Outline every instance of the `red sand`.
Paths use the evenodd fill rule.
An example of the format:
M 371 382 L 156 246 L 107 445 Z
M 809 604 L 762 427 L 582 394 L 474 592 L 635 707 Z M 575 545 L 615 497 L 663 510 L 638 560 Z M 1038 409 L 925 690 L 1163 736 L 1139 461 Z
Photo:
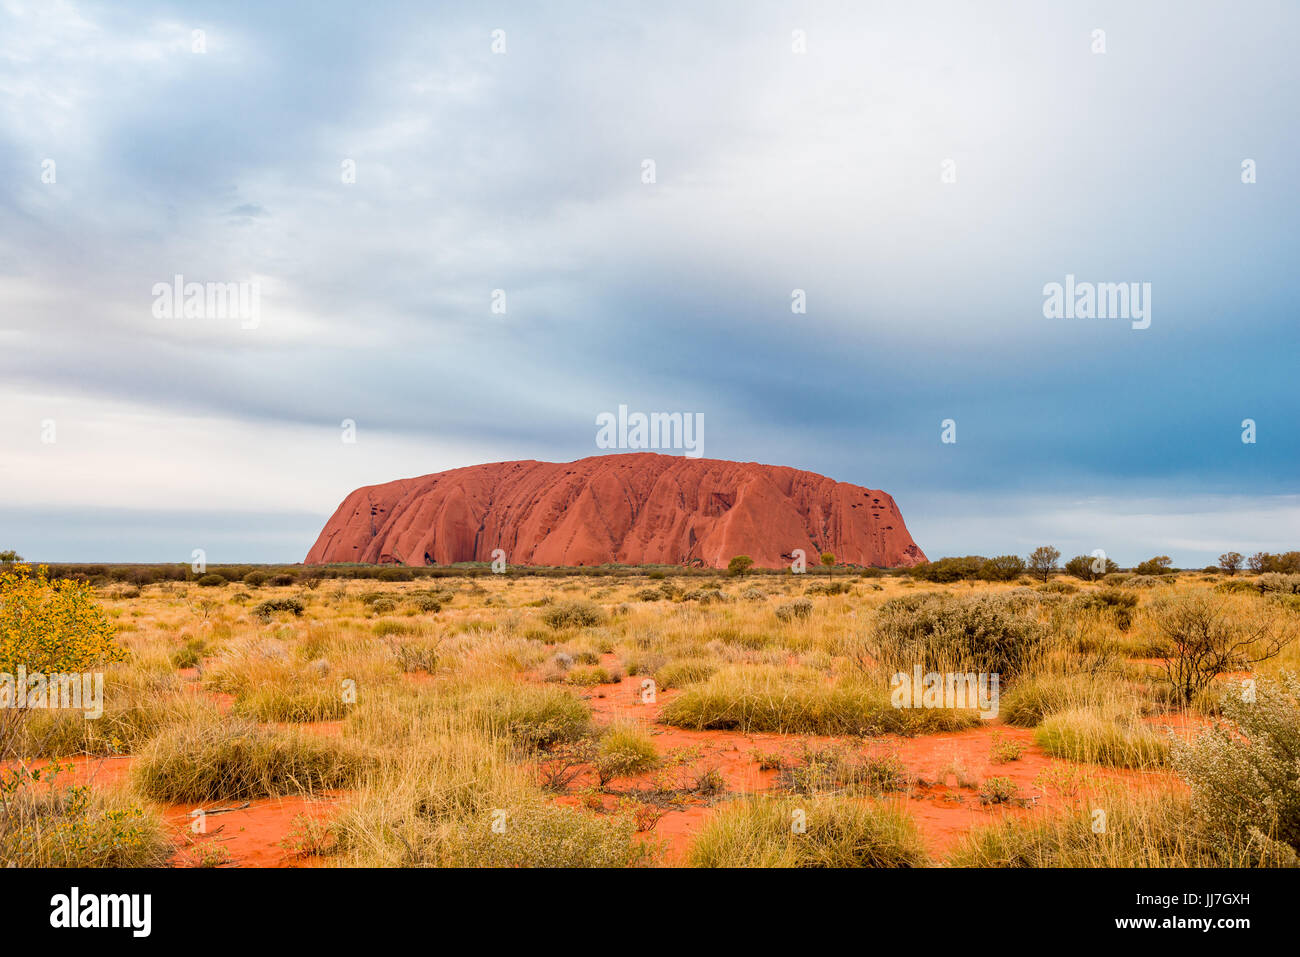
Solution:
M 191 807 L 168 806 L 163 816 L 174 829 L 178 849 L 171 862 L 178 866 L 194 866 L 217 849 L 223 849 L 230 855 L 224 866 L 264 867 L 308 866 L 316 862 L 312 858 L 299 856 L 282 844 L 294 828 L 295 819 L 303 815 L 318 821 L 325 821 L 336 812 L 340 793 L 332 792 L 314 797 L 290 796 L 255 800 L 246 808 L 207 816 L 205 833 L 192 833 Z M 245 802 L 217 802 L 212 808 L 235 807 Z
M 501 548 L 512 565 L 587 566 L 613 562 L 633 564 L 700 564 L 722 568 L 734 555 L 749 554 L 760 568 L 788 565 L 793 550 L 802 549 L 814 567 L 821 551 L 831 551 L 843 562 L 859 565 L 912 566 L 927 559 L 910 537 L 897 506 L 888 494 L 790 468 L 648 453 L 596 456 L 563 464 L 522 461 L 475 466 L 358 489 L 344 499 L 305 558 L 305 563 L 370 562 L 422 565 L 493 560 L 493 550 Z
M 704 769 L 716 768 L 726 781 L 726 793 L 713 800 L 694 798 L 684 807 L 668 810 L 646 837 L 667 842 L 664 864 L 681 864 L 691 842 L 721 799 L 773 790 L 778 772 L 760 770 L 752 752 L 780 753 L 792 764 L 806 745 L 816 749 L 838 744 L 858 754 L 896 754 L 913 781 L 908 790 L 895 797 L 915 819 L 931 854 L 937 859 L 947 854 L 975 827 L 996 823 L 1005 815 L 1027 815 L 1062 809 L 1073 801 L 1087 801 L 1088 791 L 1107 781 L 1123 781 L 1134 787 L 1172 782 L 1172 775 L 1156 772 L 1139 772 L 1076 764 L 1050 757 L 1033 743 L 1034 730 L 1006 725 L 996 720 L 965 731 L 914 737 L 883 736 L 869 739 L 713 731 L 692 731 L 656 724 L 661 708 L 679 692 L 658 691 L 655 703 L 641 703 L 639 677 L 625 677 L 620 683 L 593 687 L 585 694 L 597 721 L 632 720 L 643 724 L 663 756 L 689 753 L 689 760 L 672 771 L 685 782 Z M 1040 774 L 1053 767 L 1076 767 L 1086 780 L 1080 793 L 1070 798 L 1040 786 Z M 980 802 L 980 785 L 990 777 L 1004 777 L 1014 782 L 1021 803 L 992 805 Z M 995 734 L 1025 746 L 1018 760 L 995 764 L 990 755 Z M 651 787 L 659 771 L 635 778 L 612 781 L 613 791 Z M 605 795 L 600 802 L 608 809 L 617 805 L 618 795 Z M 1178 716 L 1164 716 L 1152 722 L 1178 726 Z M 561 802 L 576 805 L 582 802 L 569 794 Z M 581 788 L 595 782 L 581 778 L 572 785 Z
M 328 792 L 314 797 L 292 796 L 263 798 L 248 802 L 231 800 L 196 804 L 157 804 L 176 850 L 171 859 L 173 866 L 195 866 L 203 859 L 205 850 L 215 858 L 215 850 L 222 847 L 229 856 L 221 855 L 222 866 L 273 867 L 313 866 L 317 859 L 299 856 L 282 844 L 293 830 L 295 817 L 306 815 L 317 820 L 325 820 L 334 813 L 346 792 Z M 91 785 L 99 789 L 125 784 L 134 757 L 106 757 L 81 755 L 31 763 L 33 770 L 57 763 L 63 768 L 54 780 L 57 786 Z M 238 809 L 206 816 L 204 833 L 193 833 L 191 811 L 201 807 L 206 811 L 224 808 Z
M 966 731 L 910 738 L 891 736 L 867 739 L 716 731 L 690 731 L 657 723 L 662 707 L 680 692 L 661 689 L 653 703 L 642 703 L 640 677 L 628 676 L 615 684 L 601 685 L 583 692 L 598 723 L 629 719 L 645 726 L 665 762 L 659 770 L 635 778 L 612 781 L 610 792 L 594 798 L 607 811 L 618 807 L 622 791 L 647 790 L 665 782 L 688 791 L 699 773 L 715 768 L 725 784 L 723 792 L 710 797 L 688 796 L 681 805 L 665 808 L 662 817 L 641 838 L 666 845 L 665 864 L 682 864 L 691 842 L 719 803 L 734 797 L 773 791 L 779 772 L 760 770 L 754 753 L 783 755 L 788 764 L 796 761 L 805 747 L 843 746 L 861 754 L 894 753 L 903 764 L 912 783 L 896 797 L 917 822 L 931 854 L 938 860 L 976 826 L 997 822 L 1004 814 L 1029 815 L 1064 806 L 1070 799 L 1040 787 L 1039 774 L 1052 767 L 1075 767 L 1093 783 L 1116 780 L 1140 787 L 1172 782 L 1172 774 L 1124 771 L 1062 761 L 1049 757 L 1033 743 L 1033 731 L 992 722 Z M 283 845 L 300 814 L 324 821 L 336 812 L 347 791 L 308 797 L 263 798 L 235 810 L 207 816 L 206 834 L 192 833 L 191 805 L 162 805 L 160 809 L 177 849 L 171 861 L 175 866 L 194 866 L 218 847 L 230 854 L 223 866 L 286 867 L 319 865 L 321 859 L 298 856 Z M 134 758 L 79 756 L 57 760 L 68 769 L 57 778 L 63 784 L 123 785 Z M 993 775 L 1011 779 L 1025 805 L 984 805 L 979 798 L 979 785 Z M 1209 725 L 1209 719 L 1189 714 L 1166 714 L 1146 719 L 1152 724 L 1187 736 Z M 995 733 L 1025 746 L 1017 761 L 993 764 L 990 751 Z M 334 736 L 342 735 L 342 721 L 325 721 L 276 727 L 297 727 L 306 733 Z M 581 807 L 590 797 L 572 792 L 596 783 L 584 774 L 556 802 Z M 429 675 L 409 674 L 404 677 L 416 684 L 427 683 Z M 245 802 L 231 801 L 209 804 L 205 808 L 235 807 Z M 226 708 L 231 696 L 206 692 Z M 196 693 L 205 693 L 197 680 L 188 686 Z M 605 655 L 606 664 L 616 663 L 615 656 Z M 192 668 L 182 675 L 197 677 Z M 1087 800 L 1085 792 L 1072 800 Z

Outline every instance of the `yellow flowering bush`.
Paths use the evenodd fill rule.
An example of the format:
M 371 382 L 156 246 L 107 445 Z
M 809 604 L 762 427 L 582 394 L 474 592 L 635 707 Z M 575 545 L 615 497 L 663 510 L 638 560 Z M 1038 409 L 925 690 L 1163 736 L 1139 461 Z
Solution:
M 81 673 L 95 666 L 124 660 L 127 654 L 115 641 L 115 626 L 94 601 L 88 584 L 66 580 L 51 580 L 44 565 L 34 570 L 24 564 L 0 570 L 0 680 L 10 687 L 9 698 L 20 666 L 29 674 Z M 24 709 L 21 701 L 10 700 L 9 705 L 0 711 L 0 760 L 11 759 L 21 731 Z M 0 805 L 19 787 L 23 778 L 22 771 L 0 772 Z
M 19 565 L 0 573 L 0 673 L 14 674 L 20 664 L 29 672 L 55 673 L 84 671 L 93 666 L 124 660 L 127 654 L 115 642 L 115 626 L 94 601 L 89 584 L 67 580 L 50 580 L 44 565 L 33 571 L 29 566 Z

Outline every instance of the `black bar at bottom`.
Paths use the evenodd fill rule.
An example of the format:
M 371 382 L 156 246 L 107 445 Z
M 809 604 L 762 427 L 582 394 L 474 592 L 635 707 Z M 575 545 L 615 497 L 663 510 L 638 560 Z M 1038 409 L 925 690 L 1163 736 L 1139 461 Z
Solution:
M 774 942 L 787 936 L 816 947 L 807 934 L 849 930 L 865 944 L 896 939 L 949 947 L 1042 931 L 1063 942 L 1132 938 L 1180 943 L 1194 936 L 1230 945 L 1259 930 L 1278 936 L 1292 924 L 1297 879 L 1291 871 L 1172 870 L 1158 871 L 1045 870 L 1041 871 L 918 870 L 912 871 L 478 871 L 299 869 L 295 870 L 21 870 L 0 868 L 0 893 L 15 942 L 58 937 L 89 944 L 96 938 L 134 944 L 290 943 L 295 946 L 373 944 L 391 934 L 445 934 L 496 945 L 512 940 L 536 949 L 547 940 L 578 948 L 642 939 L 684 946 L 710 926 L 725 938 Z

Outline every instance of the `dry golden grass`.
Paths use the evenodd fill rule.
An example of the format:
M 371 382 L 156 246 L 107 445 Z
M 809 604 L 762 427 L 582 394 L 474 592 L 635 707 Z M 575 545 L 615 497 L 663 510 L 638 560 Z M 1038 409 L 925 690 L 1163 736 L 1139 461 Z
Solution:
M 660 719 L 673 727 L 836 736 L 857 747 L 863 735 L 946 733 L 981 724 L 970 711 L 894 708 L 890 702 L 889 677 L 914 652 L 899 607 L 981 606 L 980 627 L 1003 636 L 991 650 L 943 635 L 926 637 L 923 662 L 964 668 L 988 652 L 1020 670 L 1002 683 L 1001 721 L 1035 729 L 1042 750 L 1084 767 L 1166 768 L 1169 744 L 1147 719 L 1183 710 L 1162 680 L 1157 599 L 1170 595 L 1210 595 L 1228 615 L 1293 628 L 1300 619 L 1295 603 L 1245 590 L 1216 590 L 1221 579 L 1191 575 L 1134 586 L 1076 583 L 1074 592 L 1028 582 L 931 584 L 893 576 L 835 576 L 847 592 L 824 594 L 825 576 L 761 575 L 678 579 L 633 575 L 625 577 L 460 577 L 402 582 L 326 580 L 317 587 L 171 584 L 97 589 L 129 658 L 107 672 L 105 718 L 91 723 L 51 713 L 31 715 L 24 740 L 27 755 L 135 754 L 131 795 L 114 797 L 152 816 L 151 802 L 190 802 L 345 789 L 327 844 L 338 863 L 353 865 L 636 865 L 655 859 L 653 843 L 634 839 L 634 815 L 609 809 L 558 807 L 535 773 L 539 758 L 566 754 L 604 782 L 647 771 L 663 757 L 643 729 L 606 735 L 585 698 L 622 674 L 655 678 L 664 701 Z M 718 814 L 689 856 L 693 864 L 917 866 L 928 861 L 902 805 L 815 794 L 821 828 L 812 841 L 790 842 L 785 804 L 739 801 Z M 1116 806 L 1114 838 L 1089 844 L 1076 817 L 1043 817 L 974 836 L 952 863 L 1205 863 L 1211 853 L 1174 837 L 1189 811 L 1174 794 L 1155 793 Z M 1300 645 L 1254 667 L 1256 678 L 1300 668 Z M 1216 713 L 1219 689 L 1193 702 L 1189 718 Z M 1019 654 L 1019 635 L 1036 635 L 1032 654 Z M 330 735 L 295 726 L 338 721 Z M 1000 630 L 1004 615 L 1021 616 L 1016 630 Z M 1215 860 L 1249 861 L 1219 848 Z

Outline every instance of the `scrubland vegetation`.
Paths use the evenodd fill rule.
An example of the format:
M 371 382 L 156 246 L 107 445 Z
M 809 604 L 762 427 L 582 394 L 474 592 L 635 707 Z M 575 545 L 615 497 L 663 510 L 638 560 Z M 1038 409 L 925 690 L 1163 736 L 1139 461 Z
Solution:
M 187 826 L 195 809 L 217 814 L 293 801 L 324 811 L 283 834 L 285 860 L 344 866 L 627 866 L 972 867 L 1294 865 L 1300 842 L 1300 569 L 1283 556 L 1226 557 L 1222 569 L 1176 573 L 1155 560 L 1140 574 L 1044 556 L 942 559 L 905 574 L 831 567 L 798 576 L 733 563 L 730 571 L 615 569 L 493 575 L 482 568 L 220 569 L 202 575 L 65 565 L 54 580 L 15 564 L 0 567 L 0 671 L 102 672 L 104 713 L 9 707 L 0 712 L 0 864 L 147 866 L 196 862 L 241 864 L 241 846 L 230 834 L 194 835 Z M 974 706 L 896 707 L 892 676 L 921 672 L 998 675 L 998 714 L 982 718 Z M 946 813 L 961 825 L 934 832 L 926 822 Z

